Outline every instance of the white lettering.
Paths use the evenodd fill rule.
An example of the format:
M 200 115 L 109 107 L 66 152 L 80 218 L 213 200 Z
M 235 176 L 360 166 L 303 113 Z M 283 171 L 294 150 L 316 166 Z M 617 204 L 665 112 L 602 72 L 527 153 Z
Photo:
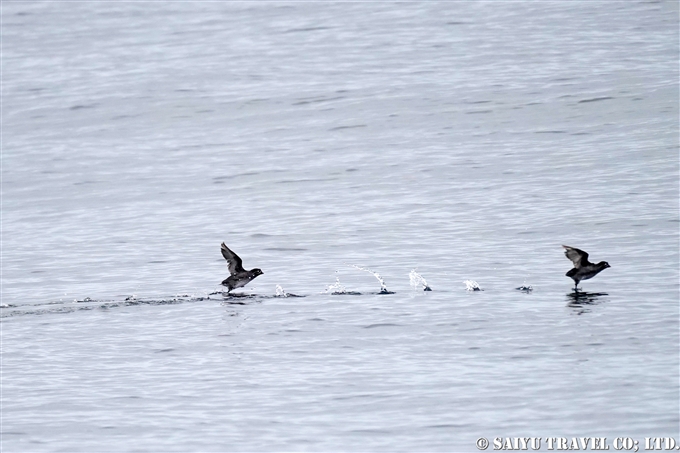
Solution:
M 645 449 L 648 450 L 660 450 L 661 448 L 661 442 L 662 442 L 661 438 L 655 437 L 657 438 L 645 438 Z
M 609 450 L 609 446 L 606 443 L 606 438 L 593 438 L 593 450 Z
M 634 441 L 632 438 L 628 437 L 626 438 L 624 438 L 622 442 L 622 445 L 625 450 L 631 450 L 634 446 Z
M 555 438 L 546 438 L 547 443 L 548 447 L 547 446 L 548 450 L 554 450 L 554 444 Z

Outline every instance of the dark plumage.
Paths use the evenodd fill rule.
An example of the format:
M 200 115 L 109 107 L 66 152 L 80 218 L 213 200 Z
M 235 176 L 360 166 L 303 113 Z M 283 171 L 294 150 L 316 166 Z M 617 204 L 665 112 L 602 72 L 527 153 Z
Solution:
M 247 284 L 255 278 L 263 273 L 261 269 L 257 268 L 247 271 L 243 267 L 241 258 L 228 248 L 223 241 L 221 245 L 221 253 L 227 261 L 229 271 L 231 275 L 221 283 L 223 285 L 227 287 L 229 292 L 234 289 L 245 286 Z
M 580 281 L 592 278 L 604 269 L 611 267 L 607 262 L 603 261 L 596 264 L 588 262 L 588 253 L 576 248 L 563 245 L 566 257 L 573 262 L 574 268 L 567 272 L 566 276 L 571 277 L 575 283 L 575 290 L 578 291 L 578 285 Z

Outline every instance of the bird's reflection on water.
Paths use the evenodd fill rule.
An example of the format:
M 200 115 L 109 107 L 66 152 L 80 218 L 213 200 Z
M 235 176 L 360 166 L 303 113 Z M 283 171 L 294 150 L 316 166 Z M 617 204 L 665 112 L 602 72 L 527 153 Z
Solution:
M 602 298 L 609 295 L 606 293 L 590 293 L 581 291 L 577 291 L 566 295 L 567 297 L 567 306 L 574 309 L 578 315 L 592 311 L 588 306 L 599 305 L 607 300 Z

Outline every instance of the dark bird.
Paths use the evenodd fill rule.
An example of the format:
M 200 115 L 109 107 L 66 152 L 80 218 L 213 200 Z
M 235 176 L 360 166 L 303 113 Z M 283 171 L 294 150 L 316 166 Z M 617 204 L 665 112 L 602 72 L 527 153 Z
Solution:
M 243 267 L 241 258 L 228 248 L 223 241 L 221 245 L 221 253 L 227 261 L 229 271 L 231 275 L 221 283 L 228 288 L 228 293 L 232 290 L 246 285 L 255 278 L 263 273 L 261 269 L 257 268 L 247 271 Z
M 588 262 L 588 253 L 587 253 L 579 249 L 563 245 L 566 257 L 573 262 L 574 268 L 567 272 L 566 276 L 571 277 L 575 283 L 575 291 L 578 291 L 578 285 L 580 281 L 592 278 L 604 269 L 611 267 L 606 261 L 602 261 L 596 264 Z

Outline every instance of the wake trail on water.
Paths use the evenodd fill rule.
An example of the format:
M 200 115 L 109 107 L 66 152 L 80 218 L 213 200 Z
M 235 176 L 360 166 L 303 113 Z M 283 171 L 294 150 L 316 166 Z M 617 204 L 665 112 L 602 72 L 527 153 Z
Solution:
M 71 301 L 50 302 L 42 304 L 16 305 L 11 305 L 11 310 L 4 309 L 0 313 L 0 318 L 6 318 L 27 315 L 40 315 L 78 312 L 76 311 L 107 310 L 125 307 L 138 306 L 172 305 L 193 302 L 197 302 L 217 299 L 211 299 L 209 295 L 203 296 L 196 296 L 185 294 L 181 294 L 166 298 L 140 298 L 134 295 L 125 298 L 121 300 L 99 300 L 88 297 Z
M 141 305 L 167 305 L 196 302 L 211 300 L 218 300 L 225 304 L 232 304 L 245 305 L 251 302 L 260 302 L 266 299 L 298 297 L 306 297 L 306 295 L 300 295 L 287 292 L 281 285 L 277 284 L 273 295 L 268 295 L 245 293 L 230 293 L 226 291 L 217 290 L 200 295 L 188 294 L 177 294 L 173 296 L 144 298 L 135 294 L 116 300 L 99 300 L 88 297 L 67 301 L 62 300 L 35 304 L 0 304 L 0 319 L 17 316 L 33 314 L 66 313 L 76 311 L 98 309 L 102 310 Z M 364 293 L 348 290 L 341 282 L 336 270 L 336 281 L 319 294 L 340 295 L 396 294 L 388 290 L 384 280 L 380 274 L 367 268 L 352 264 L 346 264 L 349 266 L 372 275 L 377 279 L 380 285 L 380 290 L 376 293 Z M 414 269 L 409 272 L 410 285 L 415 290 L 432 291 L 424 277 Z M 467 292 L 484 291 L 475 280 L 464 280 Z M 578 292 L 572 296 L 576 301 L 588 303 L 588 293 Z M 534 289 L 525 282 L 514 290 L 530 294 Z M 594 293 L 595 298 L 606 294 Z M 217 298 L 210 296 L 222 296 Z

